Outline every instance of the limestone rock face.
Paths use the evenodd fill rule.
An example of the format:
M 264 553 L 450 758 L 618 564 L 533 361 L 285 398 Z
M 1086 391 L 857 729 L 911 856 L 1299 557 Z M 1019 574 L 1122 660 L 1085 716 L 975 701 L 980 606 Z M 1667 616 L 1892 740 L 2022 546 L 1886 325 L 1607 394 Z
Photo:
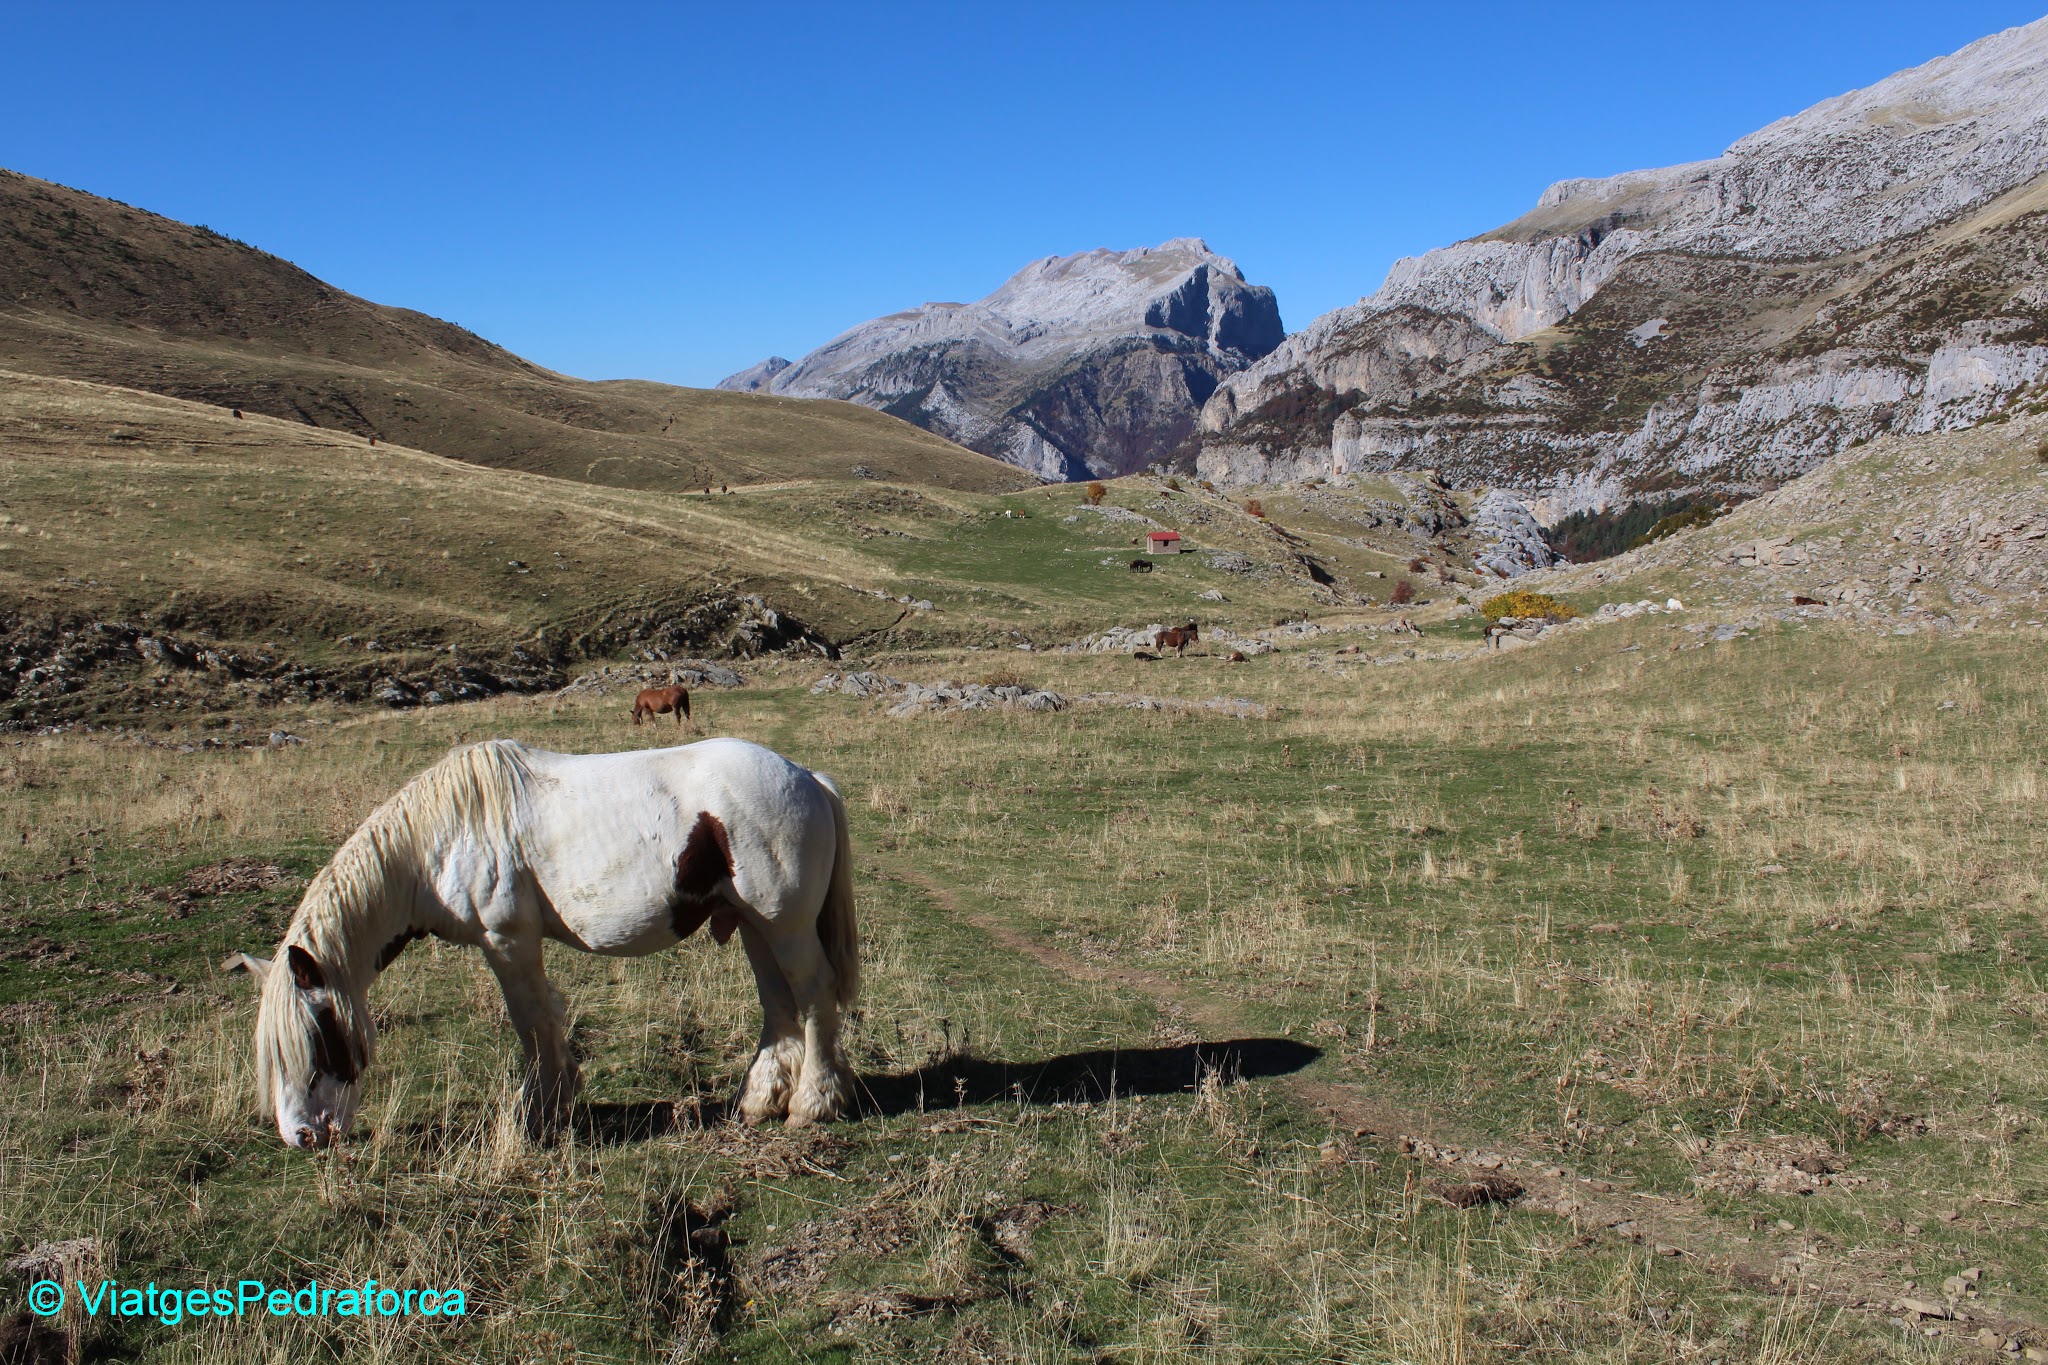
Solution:
M 1692 491 L 1744 497 L 1887 431 L 1951 431 L 1991 416 L 2048 372 L 2048 261 L 2039 250 L 2041 212 L 2048 209 L 2048 19 L 2004 32 L 1767 126 L 1708 161 L 1552 185 L 1529 214 L 1488 234 L 1396 263 L 1377 293 L 1317 319 L 1256 363 L 1222 380 L 1201 413 L 1197 471 L 1218 484 L 1239 484 L 1405 467 L 1438 469 L 1458 483 L 1516 489 L 1544 523 L 1573 510 Z
M 790 368 L 792 362 L 780 356 L 771 356 L 718 382 L 714 387 L 721 390 L 744 392 L 758 392 L 768 387 L 777 375 Z
M 1284 336 L 1272 290 L 1247 283 L 1236 265 L 1190 237 L 1156 247 L 1127 251 L 1098 250 L 1034 262 L 978 303 L 933 303 L 861 324 L 794 363 L 769 360 L 729 378 L 718 387 L 854 401 L 875 407 L 1052 480 L 1131 473 L 1165 457 L 1194 431 L 1197 414 L 1220 380 L 1269 354 Z
M 1559 557 L 1543 537 L 1539 523 L 1527 505 L 1511 493 L 1496 489 L 1487 491 L 1473 510 L 1471 522 L 1474 529 L 1493 542 L 1476 555 L 1476 563 L 1506 578 L 1516 577 L 1533 570 L 1547 568 L 1559 562 Z

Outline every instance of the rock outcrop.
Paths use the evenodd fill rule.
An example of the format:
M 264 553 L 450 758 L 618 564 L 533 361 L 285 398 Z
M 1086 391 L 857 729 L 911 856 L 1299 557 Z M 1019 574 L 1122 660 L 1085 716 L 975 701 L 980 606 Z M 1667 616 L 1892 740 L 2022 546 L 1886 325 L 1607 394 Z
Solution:
M 2048 377 L 2048 259 L 2038 248 L 2048 211 L 2048 19 L 2013 29 L 1770 125 L 1704 162 L 1550 186 L 1531 213 L 1489 234 L 1397 263 L 1376 294 L 1317 319 L 1258 363 L 1223 380 L 1202 411 L 1197 472 L 1222 485 L 1402 468 L 1434 468 L 1457 484 L 1514 489 L 1546 524 L 1568 512 L 1690 492 L 1747 497 L 1881 433 L 1957 430 L 1997 413 Z
M 933 303 L 861 324 L 791 365 L 774 357 L 724 380 L 718 387 L 857 402 L 884 411 L 1046 478 L 1064 480 L 1132 473 L 1165 458 L 1194 432 L 1197 415 L 1219 382 L 1272 352 L 1284 335 L 1272 290 L 1247 283 L 1238 268 L 1197 239 L 1182 237 L 1152 248 L 1118 252 L 1101 250 L 1037 261 L 976 303 Z
M 2048 601 L 2048 464 L 2039 453 L 2048 443 L 2048 416 L 2028 414 L 1953 432 L 1892 434 L 1839 457 L 1713 521 L 1594 564 L 1558 568 L 1530 579 L 1538 590 L 1560 594 L 1611 594 L 1618 586 L 1680 588 L 1688 604 L 1747 620 L 1824 618 L 1859 622 L 1890 631 L 1936 631 L 1969 627 L 2038 628 Z
M 771 356 L 718 382 L 714 387 L 720 390 L 740 392 L 759 392 L 768 388 L 777 376 L 791 367 L 792 362 L 780 356 Z

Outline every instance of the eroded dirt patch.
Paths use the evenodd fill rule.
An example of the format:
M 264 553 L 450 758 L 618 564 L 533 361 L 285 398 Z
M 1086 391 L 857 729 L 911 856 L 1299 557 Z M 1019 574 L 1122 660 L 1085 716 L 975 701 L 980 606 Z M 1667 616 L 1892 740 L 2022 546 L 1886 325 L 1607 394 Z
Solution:
M 1713 1138 L 1696 1138 L 1684 1145 L 1695 1167 L 1694 1181 L 1701 1190 L 1737 1195 L 1809 1195 L 1828 1187 L 1851 1188 L 1866 1183 L 1868 1178 L 1845 1171 L 1846 1162 L 1825 1141 L 1809 1136 L 1771 1135 L 1757 1138 L 1725 1133 Z

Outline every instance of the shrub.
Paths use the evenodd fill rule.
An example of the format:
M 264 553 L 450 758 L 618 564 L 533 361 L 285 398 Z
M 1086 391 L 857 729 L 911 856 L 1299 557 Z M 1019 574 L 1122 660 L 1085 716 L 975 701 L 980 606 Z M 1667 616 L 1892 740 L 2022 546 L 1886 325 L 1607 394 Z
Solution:
M 1553 621 L 1573 620 L 1578 614 L 1576 609 L 1563 600 L 1544 594 L 1526 590 L 1516 590 L 1490 598 L 1481 604 L 1480 611 L 1488 620 L 1497 621 L 1505 617 L 1525 619 L 1539 617 Z
M 979 680 L 981 685 L 992 688 L 1011 686 L 1018 687 L 1029 687 L 1014 668 L 1002 667 L 990 671 L 982 675 Z
M 1389 598 L 1390 603 L 1397 606 L 1405 605 L 1413 601 L 1416 596 L 1416 590 L 1412 581 L 1404 579 L 1395 584 Z
M 2036 448 L 2035 455 L 2038 462 L 2048 466 L 2048 439 L 2044 439 Z
M 1182 486 L 1177 477 L 1168 477 L 1166 481 L 1166 487 L 1172 491 L 1178 492 L 1182 490 Z
M 1198 480 L 1198 485 L 1204 492 L 1213 493 L 1217 491 L 1214 484 L 1207 479 Z
M 1721 505 L 1717 500 L 1697 497 L 1675 497 L 1653 502 L 1637 502 L 1625 508 L 1578 512 L 1564 518 L 1545 531 L 1545 539 L 1566 559 L 1575 563 L 1589 562 L 1619 554 L 1639 543 L 1644 534 L 1662 521 L 1704 507 L 1719 512 Z
M 1244 505 L 1244 510 L 1253 517 L 1263 519 L 1265 515 L 1262 503 L 1259 499 L 1248 499 Z
M 1415 558 L 1410 560 L 1407 566 L 1408 572 L 1415 574 L 1423 573 L 1425 569 L 1424 561 L 1419 558 Z
M 1092 506 L 1100 504 L 1107 492 L 1106 486 L 1101 481 L 1091 481 L 1086 488 L 1087 502 Z

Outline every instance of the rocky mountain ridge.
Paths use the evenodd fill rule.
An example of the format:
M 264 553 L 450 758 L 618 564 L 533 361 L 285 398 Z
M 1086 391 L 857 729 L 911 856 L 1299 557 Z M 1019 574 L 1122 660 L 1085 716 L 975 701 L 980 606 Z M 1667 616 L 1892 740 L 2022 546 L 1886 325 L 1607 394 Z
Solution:
M 1709 161 L 1551 186 L 1531 213 L 1489 234 L 1397 263 L 1375 295 L 1317 319 L 1256 364 L 1224 380 L 1203 409 L 1199 440 L 1181 453 L 1203 476 L 1226 486 L 1404 467 L 1441 469 L 1457 483 L 1512 489 L 1544 519 L 1655 495 L 1751 495 L 1879 432 L 1954 430 L 2001 408 L 2048 373 L 2048 264 L 2048 20 L 2005 32 L 1768 126 Z
M 1134 473 L 1169 453 L 1193 432 L 1197 413 L 1223 377 L 1246 368 L 1278 346 L 1284 333 L 1271 289 L 1248 284 L 1236 265 L 1193 238 L 1178 238 L 1155 247 L 1126 251 L 1097 250 L 1036 261 L 975 303 L 930 303 L 861 324 L 793 363 L 774 356 L 719 383 L 724 389 L 851 401 L 874 407 L 1051 480 Z

